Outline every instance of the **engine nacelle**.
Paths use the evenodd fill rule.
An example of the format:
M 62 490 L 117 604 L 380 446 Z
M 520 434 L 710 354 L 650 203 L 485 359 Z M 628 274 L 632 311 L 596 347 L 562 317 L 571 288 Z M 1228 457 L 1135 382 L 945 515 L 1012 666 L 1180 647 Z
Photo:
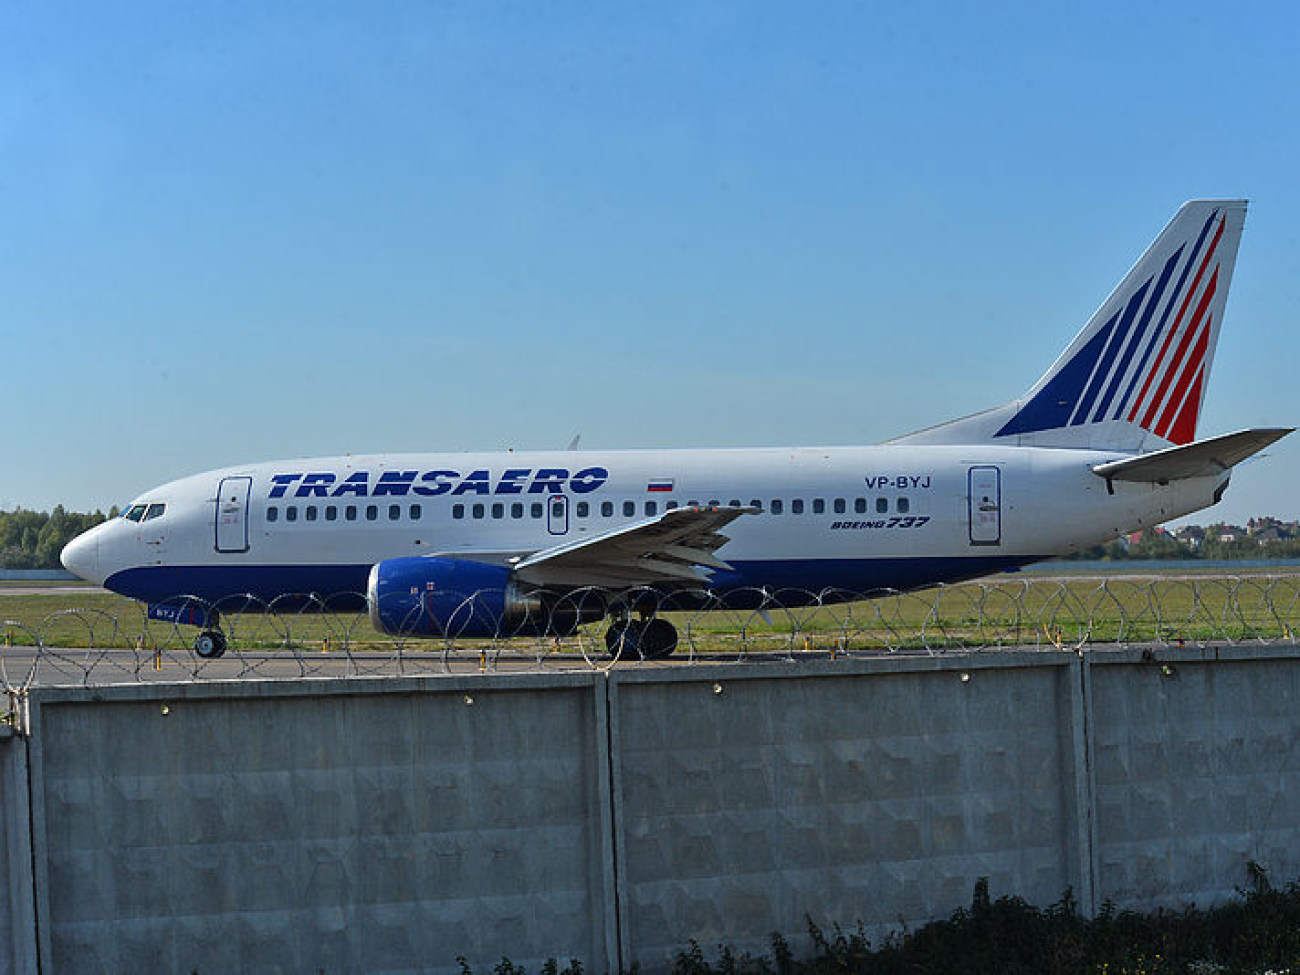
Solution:
M 606 609 L 589 598 L 584 606 L 540 592 L 525 590 L 507 567 L 444 557 L 406 557 L 386 560 L 372 567 L 369 577 L 367 597 L 370 618 L 376 629 L 389 635 L 434 638 L 491 638 L 507 636 L 571 635 L 581 623 L 601 619 Z

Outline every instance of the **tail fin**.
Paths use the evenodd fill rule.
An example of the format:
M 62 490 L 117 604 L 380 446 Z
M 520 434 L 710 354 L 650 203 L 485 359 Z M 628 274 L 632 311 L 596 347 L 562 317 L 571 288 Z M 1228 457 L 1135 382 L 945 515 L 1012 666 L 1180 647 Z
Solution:
M 1005 442 L 1022 445 L 1147 451 L 1193 442 L 1245 217 L 1245 200 L 1199 200 L 1186 202 L 1053 366 L 1023 397 L 999 408 L 906 436 L 894 442 L 949 443 Z

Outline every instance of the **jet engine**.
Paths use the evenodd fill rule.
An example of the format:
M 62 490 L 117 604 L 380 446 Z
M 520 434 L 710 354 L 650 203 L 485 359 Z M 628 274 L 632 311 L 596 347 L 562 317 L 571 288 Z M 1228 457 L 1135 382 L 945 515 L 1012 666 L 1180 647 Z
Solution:
M 581 623 L 602 619 L 606 612 L 605 602 L 593 599 L 577 600 L 539 590 L 529 590 L 513 577 L 509 567 L 446 557 L 405 557 L 386 560 L 372 567 L 368 580 L 367 599 L 370 618 L 377 631 L 396 636 L 435 638 L 490 638 L 510 636 L 570 636 Z

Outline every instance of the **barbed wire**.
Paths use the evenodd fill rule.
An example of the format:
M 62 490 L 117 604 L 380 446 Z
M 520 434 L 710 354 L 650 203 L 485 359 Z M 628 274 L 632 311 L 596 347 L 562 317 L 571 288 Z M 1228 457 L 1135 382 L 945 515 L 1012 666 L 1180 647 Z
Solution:
M 835 589 L 731 592 L 724 599 L 706 590 L 664 593 L 637 589 L 616 595 L 613 606 L 632 618 L 656 613 L 677 629 L 677 663 L 912 653 L 968 653 L 1001 649 L 1082 652 L 1093 646 L 1293 643 L 1300 626 L 1300 574 L 1271 576 L 1058 577 L 984 581 L 911 592 L 861 594 Z M 496 672 L 559 669 L 604 669 L 641 659 L 610 638 L 610 593 L 593 588 L 535 600 L 525 621 L 505 619 L 482 635 L 484 608 L 501 605 L 501 593 L 465 593 L 433 639 L 381 634 L 371 626 L 363 593 L 287 596 L 268 603 L 247 596 L 211 604 L 184 595 L 168 602 L 178 618 L 199 620 L 218 615 L 227 650 L 221 657 L 203 657 L 194 649 L 195 626 L 149 618 L 144 606 L 119 599 L 109 606 L 77 605 L 33 617 L 1 620 L 0 681 L 6 691 L 21 692 L 33 685 L 88 685 L 177 680 L 239 680 L 420 675 L 471 671 Z M 476 629 L 456 624 L 473 618 Z

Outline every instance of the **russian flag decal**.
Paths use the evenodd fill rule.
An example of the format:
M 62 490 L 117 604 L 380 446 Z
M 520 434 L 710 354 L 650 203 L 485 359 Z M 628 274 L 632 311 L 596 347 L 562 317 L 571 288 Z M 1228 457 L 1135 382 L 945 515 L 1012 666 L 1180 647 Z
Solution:
M 674 487 L 674 479 L 670 478 L 660 478 L 649 481 L 647 488 L 647 492 L 671 492 Z

